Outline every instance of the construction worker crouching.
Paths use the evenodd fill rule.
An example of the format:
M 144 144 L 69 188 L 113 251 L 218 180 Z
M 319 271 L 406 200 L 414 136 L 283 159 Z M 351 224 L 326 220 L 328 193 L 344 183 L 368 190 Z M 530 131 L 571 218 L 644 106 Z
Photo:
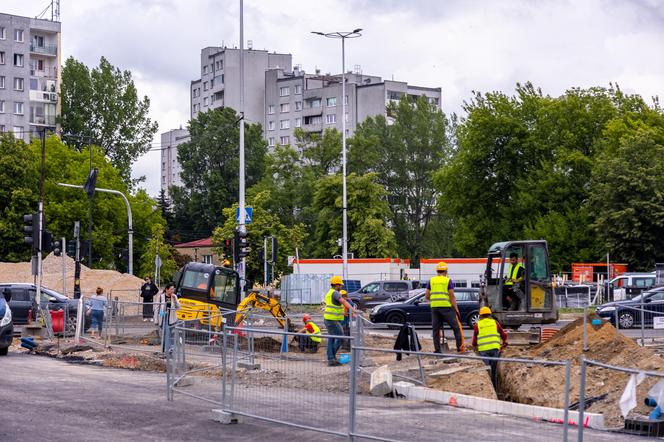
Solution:
M 344 320 L 344 307 L 348 309 L 349 314 L 362 313 L 354 307 L 346 300 L 342 296 L 340 292 L 344 282 L 340 276 L 333 276 L 330 280 L 331 287 L 325 296 L 324 322 L 327 330 L 327 334 L 331 336 L 344 336 L 342 323 Z M 336 359 L 336 355 L 343 342 L 343 338 L 327 338 L 327 360 L 329 366 L 339 366 L 342 364 Z
M 302 318 L 304 325 L 301 329 L 297 330 L 297 333 L 305 333 L 308 335 L 298 335 L 297 339 L 299 346 L 299 350 L 302 352 L 307 352 L 315 353 L 318 351 L 321 340 L 320 336 L 321 332 L 319 327 L 313 322 L 309 314 L 305 314 Z
M 425 298 L 430 301 L 430 305 L 432 318 L 432 331 L 435 353 L 441 353 L 441 336 L 445 321 L 452 328 L 455 338 L 457 351 L 462 353 L 465 349 L 459 318 L 459 314 L 454 293 L 454 283 L 447 275 L 448 268 L 446 262 L 439 262 L 436 268 L 437 276 L 431 278 L 425 291 Z
M 500 357 L 500 353 L 507 345 L 507 335 L 499 323 L 492 316 L 491 308 L 485 306 L 481 308 L 479 312 L 480 316 L 479 320 L 474 326 L 473 340 L 472 344 L 475 349 L 481 356 L 492 357 Z M 484 363 L 491 367 L 491 379 L 495 389 L 497 386 L 497 370 L 498 360 L 484 360 Z

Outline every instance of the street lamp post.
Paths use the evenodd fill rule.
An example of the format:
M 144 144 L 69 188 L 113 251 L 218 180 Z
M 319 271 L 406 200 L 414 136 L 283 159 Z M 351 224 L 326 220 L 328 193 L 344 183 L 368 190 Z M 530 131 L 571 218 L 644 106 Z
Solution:
M 347 172 L 346 147 L 346 90 L 345 86 L 346 82 L 345 61 L 345 40 L 348 38 L 360 38 L 362 29 L 358 28 L 351 31 L 324 32 L 312 31 L 313 34 L 320 35 L 329 38 L 340 39 L 342 44 L 342 115 L 342 249 L 343 277 L 344 281 L 348 279 L 348 243 L 347 220 L 347 184 L 346 180 Z

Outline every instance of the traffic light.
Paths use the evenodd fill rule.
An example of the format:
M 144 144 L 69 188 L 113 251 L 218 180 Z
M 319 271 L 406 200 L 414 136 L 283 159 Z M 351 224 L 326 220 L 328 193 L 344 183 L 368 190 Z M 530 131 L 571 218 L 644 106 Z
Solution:
M 278 250 L 278 243 L 277 238 L 273 236 L 271 239 L 272 244 L 271 247 L 271 263 L 273 264 L 277 262 Z
M 66 246 L 66 254 L 71 257 L 75 257 L 76 253 L 76 241 L 75 239 L 73 240 L 68 240 Z
M 233 252 L 233 244 L 232 240 L 228 239 L 224 239 L 222 247 L 223 247 L 223 255 L 226 259 L 232 256 Z
M 49 231 L 45 230 L 45 225 L 42 231 L 42 252 L 47 254 L 55 250 L 52 234 Z
M 250 250 L 249 246 L 249 242 L 247 236 L 247 232 L 242 232 L 236 229 L 234 237 L 234 242 L 233 246 L 234 258 L 235 263 L 238 263 L 242 259 L 249 255 Z
M 60 241 L 56 241 L 52 243 L 52 250 L 55 256 L 61 256 L 62 252 L 62 248 L 61 243 Z
M 80 243 L 80 255 L 81 261 L 85 260 L 86 259 L 84 258 L 88 256 L 89 245 L 89 241 L 87 240 L 81 240 Z M 90 265 L 89 262 L 88 265 Z
M 24 225 L 23 230 L 26 235 L 24 238 L 24 243 L 31 245 L 32 249 L 32 254 L 36 255 L 39 249 L 39 233 L 40 229 L 39 220 L 39 213 L 33 213 L 31 214 L 27 214 L 23 216 Z

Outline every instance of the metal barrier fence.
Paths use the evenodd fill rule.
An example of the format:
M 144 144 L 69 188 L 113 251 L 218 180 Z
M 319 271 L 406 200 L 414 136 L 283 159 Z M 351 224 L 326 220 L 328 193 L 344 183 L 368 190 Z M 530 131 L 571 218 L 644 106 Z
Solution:
M 591 305 L 592 301 L 594 288 L 589 285 L 576 285 L 572 286 L 566 285 L 556 287 L 555 291 L 557 306 L 565 308 L 583 308 Z

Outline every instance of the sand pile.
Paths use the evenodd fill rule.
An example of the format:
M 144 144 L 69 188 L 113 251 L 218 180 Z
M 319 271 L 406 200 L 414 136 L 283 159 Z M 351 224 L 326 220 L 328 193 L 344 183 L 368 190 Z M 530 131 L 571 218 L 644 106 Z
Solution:
M 113 298 L 117 296 L 120 301 L 140 301 L 138 294 L 139 289 L 143 282 L 141 278 L 111 270 L 103 270 L 91 269 L 81 264 L 81 290 L 84 296 L 91 296 L 98 286 L 102 287 L 106 294 L 110 294 Z M 42 282 L 44 286 L 59 292 L 63 293 L 63 258 L 50 254 L 43 261 L 43 277 Z M 34 279 L 31 273 L 31 263 L 0 263 L 0 283 L 16 282 L 33 283 Z M 69 257 L 64 257 L 65 269 L 66 295 L 73 298 L 74 270 L 75 264 L 73 259 Z
M 596 329 L 588 322 L 588 352 L 582 352 L 583 331 L 583 319 L 580 318 L 562 329 L 548 341 L 529 349 L 508 348 L 504 356 L 520 357 L 563 361 L 572 360 L 571 385 L 572 389 L 570 393 L 571 403 L 578 402 L 580 373 L 579 356 L 584 354 L 586 358 L 613 365 L 638 369 L 664 372 L 664 360 L 651 349 L 638 346 L 633 340 L 618 333 L 610 323 L 604 323 Z M 523 403 L 555 407 L 563 407 L 564 367 L 550 367 L 510 363 L 501 363 L 500 368 L 499 394 L 503 399 Z M 592 366 L 587 368 L 586 389 L 586 398 L 590 399 L 606 394 L 605 398 L 595 402 L 586 409 L 590 411 L 604 414 L 607 426 L 622 426 L 623 422 L 618 403 L 629 377 L 627 374 Z M 648 411 L 642 403 L 647 391 L 659 379 L 647 378 L 637 390 L 637 407 L 631 413 L 644 415 Z

